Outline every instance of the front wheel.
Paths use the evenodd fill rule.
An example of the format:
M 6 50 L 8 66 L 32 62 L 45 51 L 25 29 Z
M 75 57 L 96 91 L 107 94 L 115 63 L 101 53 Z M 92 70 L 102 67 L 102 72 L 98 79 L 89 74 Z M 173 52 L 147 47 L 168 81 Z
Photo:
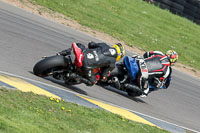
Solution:
M 53 56 L 47 57 L 44 59 L 35 64 L 34 68 L 33 69 L 34 74 L 41 77 L 45 77 L 52 73 L 53 72 L 57 70 L 62 70 L 67 67 L 69 63 L 69 59 L 65 58 L 64 56 L 58 55 L 57 56 Z

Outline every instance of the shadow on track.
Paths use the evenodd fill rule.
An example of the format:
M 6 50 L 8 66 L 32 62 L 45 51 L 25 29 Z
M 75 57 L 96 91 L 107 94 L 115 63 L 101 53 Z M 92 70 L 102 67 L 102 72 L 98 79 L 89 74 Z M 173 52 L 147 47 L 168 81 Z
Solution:
M 84 91 L 78 87 L 74 85 L 68 85 L 64 83 L 65 82 L 61 80 L 57 80 L 51 77 L 43 77 L 45 78 L 41 77 L 39 78 L 42 78 L 48 80 L 54 83 L 58 84 L 71 90 L 72 91 L 85 95 L 87 95 L 87 92 Z M 30 71 L 28 72 L 34 75 L 34 73 Z M 40 76 L 36 76 L 38 77 Z
M 61 80 L 57 80 L 51 77 L 45 77 L 42 79 L 45 79 L 57 84 L 58 84 L 71 90 L 72 91 L 85 95 L 88 95 L 87 92 L 86 92 L 78 87 L 74 85 L 68 85 L 64 83 L 65 82 Z M 111 92 L 117 93 L 136 102 L 138 103 L 142 103 L 147 104 L 147 103 L 140 99 L 141 98 L 128 96 L 126 92 L 122 91 L 110 86 L 96 85 L 110 91 L 113 91 Z M 32 74 L 34 73 L 32 72 L 28 71 Z M 39 77 L 41 78 L 43 77 Z
M 84 91 L 78 87 L 74 85 L 68 85 L 64 83 L 64 81 L 53 79 L 55 78 L 50 77 L 46 77 L 44 78 L 54 83 L 58 84 L 71 90 L 72 91 L 85 95 L 87 95 L 87 92 Z
M 142 100 L 138 97 L 133 97 L 129 96 L 126 92 L 122 91 L 110 86 L 105 86 L 98 85 L 98 86 L 102 87 L 107 90 L 117 93 L 121 95 L 134 101 L 138 103 L 142 103 L 147 104 L 146 102 Z

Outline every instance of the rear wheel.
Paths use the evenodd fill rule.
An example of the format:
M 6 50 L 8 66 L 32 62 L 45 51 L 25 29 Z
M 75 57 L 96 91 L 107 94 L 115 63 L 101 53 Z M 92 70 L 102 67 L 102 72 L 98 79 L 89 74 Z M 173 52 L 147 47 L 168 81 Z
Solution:
M 47 57 L 44 59 L 35 64 L 34 68 L 33 69 L 34 74 L 38 76 L 43 77 L 47 76 L 53 72 L 58 70 L 62 70 L 68 66 L 69 62 L 69 60 L 63 56 L 50 56 L 52 57 Z

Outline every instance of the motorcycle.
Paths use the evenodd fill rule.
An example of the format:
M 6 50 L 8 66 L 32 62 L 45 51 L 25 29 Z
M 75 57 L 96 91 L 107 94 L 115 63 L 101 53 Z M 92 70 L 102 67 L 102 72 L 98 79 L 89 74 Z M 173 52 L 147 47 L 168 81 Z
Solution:
M 64 84 L 73 85 L 74 85 L 87 82 L 84 78 L 79 78 L 82 76 L 84 76 L 82 70 L 78 67 L 75 65 L 74 61 L 77 56 L 74 56 L 78 53 L 73 53 L 73 50 L 70 48 L 66 50 L 68 51 L 65 55 L 59 54 L 57 54 L 53 56 L 45 57 L 43 59 L 36 63 L 33 69 L 33 73 L 38 76 L 43 77 L 51 76 L 56 79 L 58 80 L 62 80 L 66 83 Z M 97 68 L 93 70 L 95 73 L 99 73 L 101 71 L 100 68 Z M 77 74 L 75 78 L 69 75 L 73 73 Z
M 43 77 L 51 76 L 56 79 L 59 80 L 63 80 L 66 84 L 70 85 L 74 85 L 87 82 L 84 78 L 80 78 L 81 76 L 84 77 L 82 70 L 78 67 L 76 66 L 74 61 L 77 56 L 75 52 L 74 54 L 73 51 L 70 47 L 67 51 L 68 51 L 66 55 L 59 54 L 53 55 L 55 56 L 44 57 L 43 59 L 36 63 L 33 69 L 34 74 L 38 76 Z M 142 69 L 143 66 L 134 58 L 129 57 L 125 55 L 123 62 L 117 63 L 115 68 L 111 73 L 106 82 L 100 82 L 99 77 L 99 76 L 101 72 L 101 68 L 99 68 L 93 69 L 93 71 L 97 76 L 96 75 L 96 80 L 98 80 L 98 85 L 103 86 L 111 86 L 117 89 L 127 92 L 129 96 L 133 96 L 133 97 L 142 95 L 143 93 L 142 89 L 139 89 L 132 86 L 130 84 L 137 84 L 136 82 L 138 81 L 137 76 L 138 72 Z M 151 83 L 153 82 L 149 81 L 149 88 L 154 90 L 158 89 Z M 73 73 L 77 74 L 76 75 L 76 78 L 69 76 Z M 127 82 L 128 84 L 129 82 L 129 86 L 126 86 Z M 79 54 L 78 57 L 80 56 Z
M 138 59 L 138 56 L 133 58 L 128 56 L 125 56 L 123 60 L 123 62 L 117 63 L 115 68 L 111 73 L 106 83 L 102 83 L 103 86 L 111 86 L 117 89 L 127 92 L 128 95 L 134 97 L 139 96 L 143 94 L 142 88 L 136 87 L 135 86 L 139 84 L 140 80 L 138 76 L 139 73 L 141 73 L 141 70 L 147 69 L 147 67 L 145 67 L 143 63 L 144 59 L 139 57 Z M 156 90 L 166 88 L 164 83 L 160 88 L 158 88 L 154 85 L 154 81 L 151 79 L 148 80 L 149 86 L 149 93 Z M 171 78 L 172 77 L 169 77 L 166 82 L 166 84 L 170 82 Z M 139 61 L 140 59 L 142 62 Z

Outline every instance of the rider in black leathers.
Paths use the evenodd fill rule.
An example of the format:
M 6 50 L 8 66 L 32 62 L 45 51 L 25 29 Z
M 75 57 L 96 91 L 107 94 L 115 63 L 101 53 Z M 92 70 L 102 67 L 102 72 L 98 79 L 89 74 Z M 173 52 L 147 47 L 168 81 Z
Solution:
M 178 58 L 178 54 L 174 51 L 172 50 L 168 50 L 165 55 L 161 52 L 159 51 L 155 51 L 147 52 L 143 55 L 144 59 L 138 58 L 138 56 L 134 56 L 135 59 L 138 60 L 144 60 L 143 64 L 145 67 L 141 69 L 140 70 L 136 83 L 136 84 L 127 83 L 123 86 L 127 89 L 131 89 L 135 91 L 140 90 L 140 92 L 135 92 L 142 96 L 146 96 L 150 91 L 153 91 L 153 89 L 149 90 L 149 84 L 153 85 L 156 88 L 154 89 L 164 88 L 168 88 L 168 87 L 170 83 L 172 70 L 171 67 L 176 62 Z M 143 76 L 144 74 L 142 73 L 148 73 L 148 76 Z M 148 71 L 142 71 L 146 69 Z
M 73 43 L 72 46 L 73 52 L 75 55 L 75 64 L 81 72 L 83 74 L 79 75 L 75 74 L 77 73 L 72 73 L 68 75 L 67 74 L 67 78 L 71 78 L 78 79 L 82 82 L 89 86 L 96 84 L 98 81 L 99 80 L 105 82 L 110 73 L 115 67 L 115 66 L 116 61 L 119 61 L 125 54 L 125 50 L 123 46 L 119 43 L 111 47 L 105 43 L 99 43 L 91 42 L 89 43 L 88 44 L 88 48 L 84 48 L 86 47 L 82 44 L 80 43 Z M 100 75 L 96 74 L 93 70 L 97 68 L 101 68 L 101 72 Z M 65 50 L 61 52 L 58 54 L 65 55 L 70 51 L 67 50 Z M 80 53 L 78 56 L 75 51 L 79 51 Z

